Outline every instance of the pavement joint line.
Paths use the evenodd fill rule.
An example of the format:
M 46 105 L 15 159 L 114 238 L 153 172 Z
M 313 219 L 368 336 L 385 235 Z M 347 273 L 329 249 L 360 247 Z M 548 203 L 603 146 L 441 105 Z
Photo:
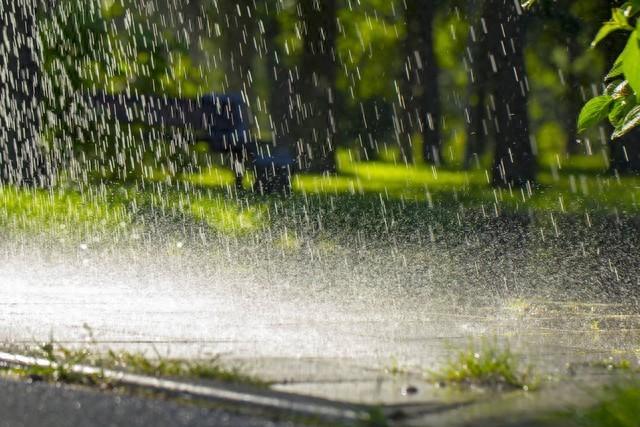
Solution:
M 368 408 L 364 406 L 353 405 L 300 395 L 294 395 L 273 390 L 256 392 L 234 390 L 223 386 L 203 385 L 180 381 L 124 372 L 110 369 L 104 369 L 93 366 L 75 364 L 66 368 L 75 373 L 85 375 L 100 375 L 107 379 L 112 380 L 124 385 L 191 396 L 191 397 L 234 404 L 251 405 L 273 410 L 291 412 L 309 416 L 353 421 L 367 419 L 370 414 Z M 35 366 L 47 368 L 54 368 L 60 365 L 43 358 L 0 352 L 0 362 L 18 366 Z

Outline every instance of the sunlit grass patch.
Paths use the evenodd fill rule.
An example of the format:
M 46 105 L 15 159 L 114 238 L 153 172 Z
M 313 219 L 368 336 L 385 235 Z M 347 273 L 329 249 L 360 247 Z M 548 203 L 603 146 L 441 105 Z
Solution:
M 212 187 L 222 187 L 234 185 L 235 181 L 234 172 L 227 168 L 212 166 L 212 167 L 204 169 L 198 173 L 192 174 L 186 174 L 182 176 L 182 180 L 196 185 Z
M 61 235 L 80 232 L 108 231 L 118 227 L 126 226 L 131 221 L 131 217 L 124 203 L 114 198 L 107 202 L 107 196 L 98 196 L 96 192 L 82 194 L 77 191 L 60 189 L 42 190 L 0 186 L 0 226 L 16 230 Z
M 558 211 L 564 210 L 569 211 L 589 209 L 594 210 L 611 209 L 626 210 L 634 212 L 640 210 L 640 177 L 619 177 L 582 174 L 578 175 L 570 174 L 555 175 L 545 172 L 538 175 L 539 182 L 544 186 L 532 200 L 533 206 L 542 209 L 550 209 Z
M 339 149 L 336 153 L 339 174 L 322 176 L 304 173 L 295 174 L 293 181 L 294 193 L 305 195 L 336 195 L 391 198 L 424 203 L 430 207 L 463 205 L 472 208 L 481 208 L 497 214 L 502 211 L 524 211 L 569 213 L 602 212 L 637 213 L 640 209 L 640 177 L 616 177 L 608 175 L 602 169 L 600 156 L 574 156 L 555 160 L 554 167 L 543 167 L 538 174 L 538 185 L 528 189 L 495 189 L 490 186 L 490 169 L 457 170 L 425 164 L 407 165 L 393 157 L 394 161 L 363 161 L 357 150 Z M 188 175 L 183 178 L 191 184 L 207 188 L 233 188 L 233 173 L 227 168 L 214 166 L 197 174 Z M 244 186 L 246 190 L 251 187 L 251 176 L 246 176 Z
M 616 177 L 607 175 L 597 167 L 599 163 L 595 156 L 566 160 L 567 168 L 543 169 L 538 175 L 538 185 L 529 189 L 494 189 L 490 187 L 490 171 L 481 169 L 455 170 L 429 165 L 409 165 L 379 161 L 363 162 L 349 150 L 339 150 L 337 157 L 340 174 L 336 176 L 316 176 L 304 174 L 297 175 L 294 180 L 294 191 L 313 194 L 349 194 L 353 195 L 380 194 L 398 199 L 402 198 L 424 202 L 433 205 L 454 201 L 470 207 L 483 205 L 496 210 L 525 210 L 578 213 L 582 214 L 586 211 L 604 211 L 637 212 L 640 208 L 640 177 Z
M 496 388 L 509 388 L 529 390 L 536 386 L 530 366 L 525 369 L 521 368 L 519 359 L 505 346 L 500 346 L 495 342 L 483 341 L 481 345 L 470 345 L 465 349 L 457 353 L 455 357 L 449 360 L 441 370 L 430 374 L 431 379 L 443 384 L 456 384 L 466 386 L 474 386 Z
M 198 220 L 203 221 L 212 228 L 223 233 L 228 234 L 239 235 L 259 230 L 265 224 L 265 209 L 259 204 L 244 206 L 240 206 L 233 201 L 224 199 L 203 199 L 192 200 L 188 208 L 191 215 Z

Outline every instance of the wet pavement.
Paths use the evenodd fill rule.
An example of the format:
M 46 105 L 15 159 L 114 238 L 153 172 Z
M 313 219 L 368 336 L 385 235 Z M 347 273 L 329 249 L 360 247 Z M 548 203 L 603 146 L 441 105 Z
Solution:
M 31 384 L 0 379 L 0 427 L 75 427 L 92 426 L 96 427 L 119 426 L 138 427 L 136 426 L 173 427 L 187 426 L 192 427 L 219 426 L 240 427 L 260 426 L 291 427 L 297 424 L 287 421 L 278 421 L 267 416 L 243 415 L 219 408 L 203 408 L 164 400 L 104 393 L 83 388 L 65 387 L 41 383 Z
M 124 245 L 121 251 L 85 248 L 62 251 L 36 250 L 28 245 L 4 252 L 0 266 L 0 341 L 17 345 L 53 340 L 65 346 L 92 346 L 100 350 L 113 349 L 142 350 L 148 355 L 196 358 L 220 356 L 226 363 L 276 383 L 275 389 L 368 404 L 455 403 L 477 398 L 477 393 L 437 389 L 428 377 L 459 350 L 484 338 L 508 344 L 525 365 L 532 365 L 541 378 L 570 378 L 574 366 L 615 357 L 636 358 L 640 347 L 640 315 L 631 301 L 603 302 L 599 295 L 587 292 L 582 299 L 541 298 L 547 294 L 558 298 L 560 292 L 524 297 L 504 292 L 502 277 L 492 286 L 477 289 L 477 300 L 457 300 L 447 291 L 439 298 L 433 293 L 388 284 L 416 271 L 392 268 L 370 276 L 357 276 L 366 266 L 338 266 L 339 257 L 308 264 L 309 273 L 301 275 L 305 260 L 290 264 L 258 260 L 259 269 L 217 258 L 203 259 L 203 252 L 184 248 L 139 248 Z M 453 268 L 448 253 L 431 252 L 434 271 L 447 265 L 453 276 L 434 278 L 431 287 L 455 277 L 465 266 Z M 530 273 L 529 267 L 539 261 L 534 259 L 506 265 L 515 276 Z M 336 276 L 354 272 L 354 276 L 341 285 L 329 273 L 313 275 L 326 270 L 333 261 Z M 588 270 L 563 273 L 572 280 Z M 488 276 L 469 279 L 468 286 L 475 286 Z M 375 270 L 375 258 L 361 260 Z M 408 385 L 416 387 L 417 393 L 406 393 Z M 381 255 L 379 262 L 389 261 Z

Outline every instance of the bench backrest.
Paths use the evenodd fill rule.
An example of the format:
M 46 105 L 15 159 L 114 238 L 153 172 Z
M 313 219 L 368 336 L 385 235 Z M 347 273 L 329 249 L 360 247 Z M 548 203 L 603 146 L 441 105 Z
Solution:
M 150 95 L 137 95 L 97 93 L 89 96 L 89 102 L 107 116 L 106 120 L 115 120 L 121 123 L 135 123 L 153 127 L 165 127 L 182 128 L 193 133 L 196 139 L 208 142 L 213 151 L 239 151 L 251 142 L 251 138 L 247 108 L 241 97 L 236 95 L 223 95 L 211 94 L 195 99 L 176 98 L 164 96 Z

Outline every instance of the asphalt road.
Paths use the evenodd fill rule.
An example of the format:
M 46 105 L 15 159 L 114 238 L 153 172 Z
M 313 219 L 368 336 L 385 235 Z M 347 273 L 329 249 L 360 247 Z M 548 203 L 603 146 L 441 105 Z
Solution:
M 236 426 L 240 427 L 263 426 L 294 426 L 295 424 L 285 421 L 275 421 L 264 418 L 236 414 L 219 409 L 205 409 L 189 405 L 181 405 L 170 401 L 104 393 L 88 389 L 40 383 L 26 383 L 0 379 L 0 427 L 107 427 L 124 426 L 129 427 L 144 426 L 165 427 Z

